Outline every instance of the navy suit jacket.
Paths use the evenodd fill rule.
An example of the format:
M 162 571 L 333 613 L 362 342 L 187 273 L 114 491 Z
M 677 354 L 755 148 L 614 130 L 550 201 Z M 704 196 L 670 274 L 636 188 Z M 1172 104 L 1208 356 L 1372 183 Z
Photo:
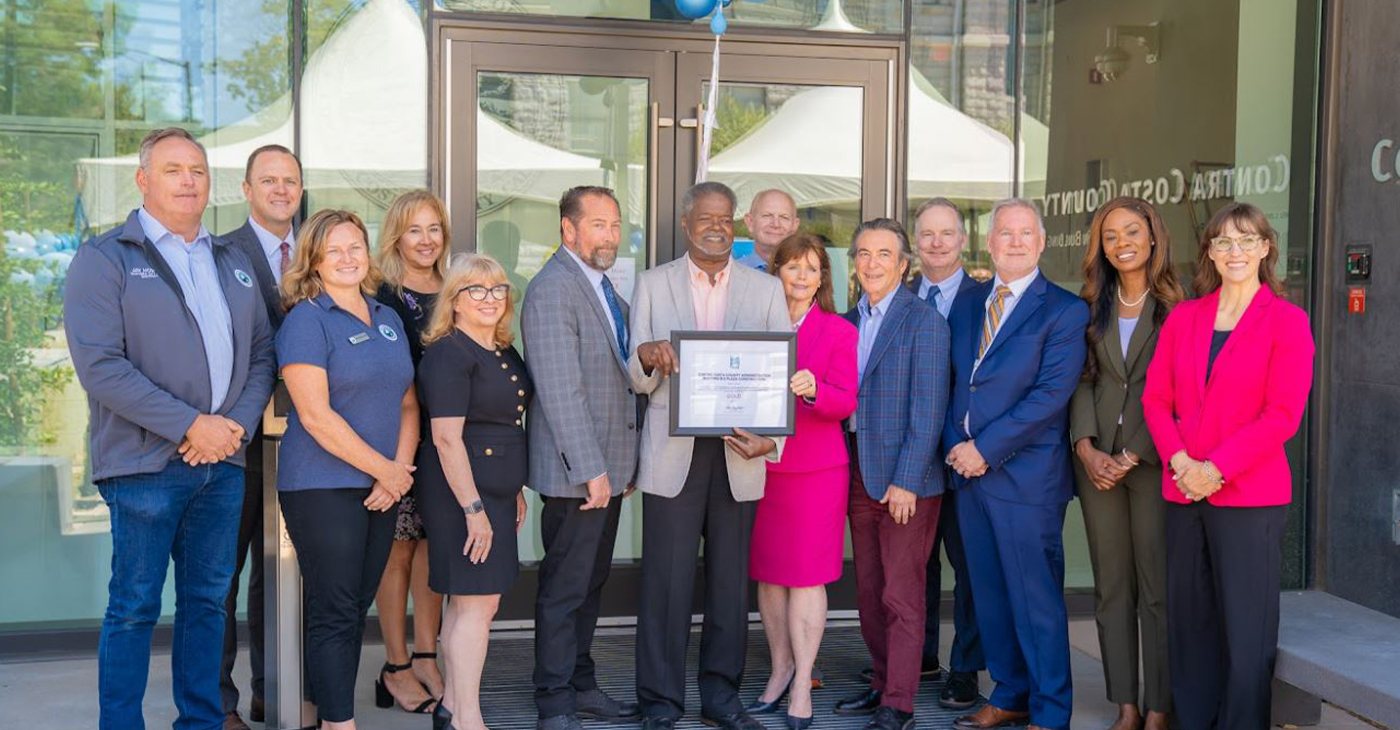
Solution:
M 1068 405 L 1083 371 L 1086 355 L 1085 333 L 1089 320 L 1089 308 L 1080 298 L 1053 284 L 1038 273 L 1003 324 L 974 372 L 977 348 L 985 314 L 985 303 L 995 282 L 987 282 L 955 300 L 949 316 L 952 339 L 952 396 L 945 426 L 944 441 L 948 450 L 971 437 L 989 466 L 985 474 L 972 480 L 990 495 L 1011 502 L 1036 505 L 1063 504 L 1073 497 L 1073 479 L 1068 440 Z M 953 473 L 953 489 L 967 485 L 970 481 Z
M 267 311 L 268 318 L 274 332 L 279 328 L 285 316 L 277 283 L 270 266 L 267 255 L 248 221 L 242 226 L 223 235 L 223 239 L 242 250 L 251 259 L 255 277 Z
M 943 317 L 930 305 L 901 285 L 888 296 L 894 297 L 885 315 L 860 380 L 856 410 L 858 464 L 868 495 L 880 501 L 891 483 L 924 498 L 941 494 L 945 487 L 944 469 L 938 455 L 940 429 L 948 402 L 949 329 Z M 859 328 L 860 317 L 858 307 L 852 307 L 844 316 Z

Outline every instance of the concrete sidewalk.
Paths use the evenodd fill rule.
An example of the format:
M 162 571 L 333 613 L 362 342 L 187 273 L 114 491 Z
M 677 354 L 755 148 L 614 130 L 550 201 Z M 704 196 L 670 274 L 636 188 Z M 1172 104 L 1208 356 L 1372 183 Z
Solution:
M 23 663 L 0 664 L 0 730 L 96 729 L 96 659 L 83 658 Z M 528 679 L 530 637 L 520 632 L 508 632 L 494 638 L 487 662 L 487 681 L 505 680 L 488 704 L 487 719 L 493 730 L 528 730 L 533 727 L 533 704 Z M 1090 730 L 1105 728 L 1116 718 L 1116 707 L 1104 700 L 1104 682 L 1093 621 L 1075 621 L 1071 622 L 1072 666 L 1074 677 L 1074 727 Z M 860 718 L 841 718 L 825 713 L 835 701 L 855 687 L 854 676 L 861 667 L 859 637 L 850 621 L 833 621 L 829 630 L 830 648 L 824 643 L 822 667 L 828 677 L 827 688 L 814 695 L 818 728 L 836 730 L 863 725 Z M 357 720 L 361 730 L 424 730 L 431 725 L 429 717 L 373 707 L 373 683 L 383 659 L 382 645 L 366 645 L 362 658 L 357 691 Z M 171 699 L 168 653 L 153 658 L 145 708 L 148 729 L 169 727 L 176 715 Z M 631 699 L 630 630 L 606 629 L 599 631 L 615 637 L 612 657 L 599 657 L 599 669 L 611 676 L 599 680 L 614 695 Z M 746 700 L 756 695 L 766 678 L 766 651 L 759 626 L 751 632 L 751 663 L 745 679 Z M 936 711 L 936 688 L 929 682 L 920 693 L 918 713 L 920 730 L 942 730 L 950 726 L 951 714 Z M 1376 730 L 1374 726 L 1324 703 L 1320 730 Z M 239 687 L 247 687 L 246 653 L 237 664 Z M 783 726 L 781 713 L 762 717 L 764 724 L 775 730 Z M 942 633 L 947 643 L 953 634 L 950 624 Z M 687 708 L 692 722 L 699 705 Z M 586 723 L 588 730 L 597 730 L 597 723 Z M 242 701 L 246 720 L 247 697 Z M 989 689 L 983 673 L 983 690 Z M 498 672 L 511 675 L 492 678 Z

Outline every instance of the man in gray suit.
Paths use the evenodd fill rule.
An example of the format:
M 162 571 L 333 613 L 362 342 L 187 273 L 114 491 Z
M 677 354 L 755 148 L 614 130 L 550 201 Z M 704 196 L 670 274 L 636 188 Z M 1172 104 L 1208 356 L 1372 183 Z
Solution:
M 302 170 L 298 158 L 282 145 L 267 145 L 254 150 L 248 158 L 243 189 L 250 213 L 244 225 L 223 237 L 230 244 L 242 250 L 251 261 L 253 278 L 261 295 L 274 333 L 284 319 L 278 291 L 282 270 L 290 260 L 295 241 L 293 221 L 299 210 L 302 196 Z M 237 653 L 236 602 L 240 575 L 252 552 L 246 604 L 251 675 L 250 718 L 256 723 L 264 720 L 263 562 L 263 439 L 260 427 L 248 444 L 244 499 L 238 537 L 235 571 L 225 606 L 226 616 L 220 686 L 225 717 L 224 730 L 250 730 L 238 713 L 239 693 L 231 675 Z
M 639 433 L 637 399 L 628 378 L 626 360 L 629 353 L 627 306 L 604 272 L 616 261 L 620 238 L 620 208 L 611 189 L 583 185 L 566 191 L 560 202 L 561 246 L 530 283 L 521 316 L 521 329 L 536 391 L 527 422 L 529 445 L 529 483 L 545 501 L 540 521 L 545 554 L 540 566 L 536 605 L 534 678 L 539 730 L 579 730 L 579 717 L 616 722 L 637 718 L 637 704 L 616 701 L 597 687 L 590 649 L 598 616 L 601 591 L 609 573 L 624 489 L 631 487 L 635 476 Z
M 687 255 L 641 274 L 637 282 L 631 319 L 632 336 L 638 343 L 627 364 L 635 391 L 651 396 L 643 430 L 638 485 L 643 493 L 643 549 L 637 639 L 637 686 L 645 730 L 671 730 L 684 712 L 685 655 L 690 632 L 692 595 L 700 542 L 704 538 L 705 594 L 699 677 L 702 721 L 725 730 L 762 730 L 762 726 L 744 711 L 738 693 L 744 665 L 748 619 L 748 554 L 756 501 L 763 496 L 767 462 L 780 459 L 783 440 L 758 436 L 739 429 L 722 439 L 669 436 L 669 377 L 678 370 L 678 360 L 669 340 L 673 330 L 740 330 L 793 331 L 779 279 L 735 262 L 731 257 L 736 197 L 730 188 L 712 181 L 692 186 L 683 196 L 682 225 L 689 243 Z

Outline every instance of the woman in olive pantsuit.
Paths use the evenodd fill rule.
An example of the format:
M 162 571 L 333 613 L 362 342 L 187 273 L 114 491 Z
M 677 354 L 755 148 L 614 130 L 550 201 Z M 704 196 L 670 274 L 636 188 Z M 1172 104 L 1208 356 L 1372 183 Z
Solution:
M 1120 196 L 1099 209 L 1092 222 L 1083 270 L 1085 284 L 1080 294 L 1090 305 L 1089 352 L 1084 376 L 1071 402 L 1071 438 L 1077 458 L 1076 474 L 1095 581 L 1096 616 L 1109 701 L 1119 705 L 1120 715 L 1110 730 L 1165 730 L 1170 694 L 1166 639 L 1164 502 L 1161 495 L 1162 465 L 1144 421 L 1141 399 L 1159 330 L 1169 311 L 1184 295 L 1171 267 L 1169 237 L 1154 207 L 1139 199 Z M 1139 689 L 1139 635 L 1141 639 L 1142 693 Z

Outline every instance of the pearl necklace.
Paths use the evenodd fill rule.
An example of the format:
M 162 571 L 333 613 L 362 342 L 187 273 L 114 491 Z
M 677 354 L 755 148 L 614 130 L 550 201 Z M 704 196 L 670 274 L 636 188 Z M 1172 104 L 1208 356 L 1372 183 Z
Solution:
M 1150 292 L 1150 290 L 1145 290 L 1141 297 L 1139 297 L 1135 302 L 1129 302 L 1124 299 L 1121 288 L 1117 291 L 1117 298 L 1121 305 L 1128 308 L 1132 308 L 1142 304 Z

